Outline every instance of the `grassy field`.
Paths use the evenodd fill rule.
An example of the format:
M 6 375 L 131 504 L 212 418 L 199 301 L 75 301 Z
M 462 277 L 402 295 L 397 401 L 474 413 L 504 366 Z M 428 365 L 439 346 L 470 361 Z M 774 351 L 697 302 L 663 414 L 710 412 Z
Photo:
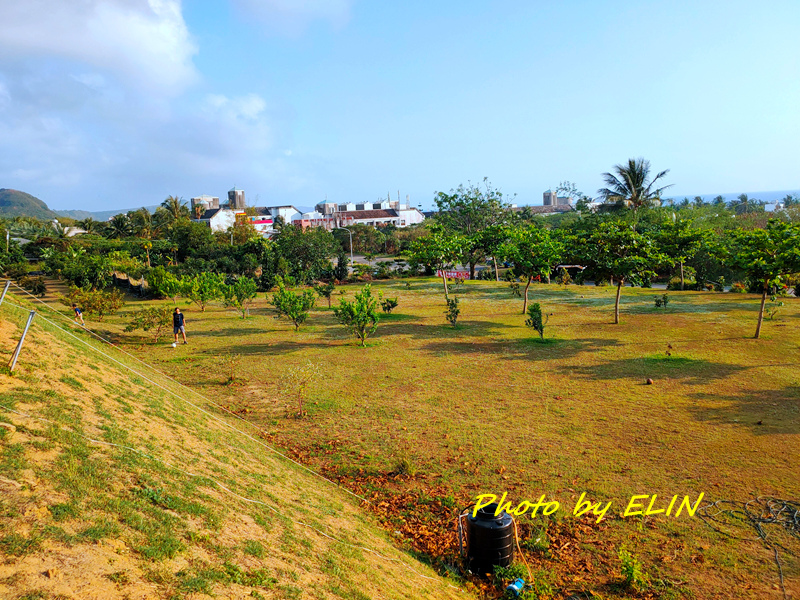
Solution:
M 511 501 L 536 500 L 543 494 L 562 505 L 550 518 L 519 517 L 521 542 L 543 597 L 582 593 L 604 598 L 783 598 L 773 550 L 755 539 L 755 530 L 734 521 L 726 527 L 743 541 L 720 535 L 694 516 L 621 516 L 631 495 L 658 495 L 658 505 L 675 495 L 692 499 L 746 501 L 763 494 L 791 500 L 800 499 L 800 371 L 798 365 L 800 301 L 791 298 L 765 326 L 760 340 L 752 340 L 758 306 L 755 295 L 670 291 L 668 309 L 656 309 L 652 298 L 663 291 L 625 288 L 620 325 L 612 325 L 614 289 L 608 287 L 533 285 L 529 296 L 551 314 L 544 344 L 524 325 L 520 299 L 512 297 L 506 284 L 467 281 L 457 292 L 462 313 L 456 329 L 445 322 L 441 284 L 432 279 L 375 283 L 385 296 L 399 297 L 399 307 L 383 320 L 366 348 L 358 348 L 322 302 L 297 333 L 289 322 L 275 319 L 263 294 L 246 321 L 217 305 L 203 313 L 182 301 L 190 344 L 172 349 L 166 338 L 155 345 L 143 334 L 122 333 L 126 312 L 145 303 L 135 302 L 95 328 L 172 376 L 262 428 L 266 438 L 355 491 L 374 498 L 373 509 L 400 546 L 417 553 L 444 573 L 457 563 L 455 516 L 479 494 L 507 494 Z M 797 539 L 771 532 L 784 546 L 779 555 L 788 596 L 800 594 L 800 568 Z M 305 418 L 299 418 L 289 374 L 310 362 L 321 374 L 310 385 Z M 583 492 L 593 502 L 613 502 L 603 522 L 572 516 L 572 509 Z M 644 574 L 636 589 L 623 583 L 623 569 L 638 561 Z M 629 551 L 634 559 L 621 560 L 620 549 Z M 349 299 L 359 286 L 345 286 Z

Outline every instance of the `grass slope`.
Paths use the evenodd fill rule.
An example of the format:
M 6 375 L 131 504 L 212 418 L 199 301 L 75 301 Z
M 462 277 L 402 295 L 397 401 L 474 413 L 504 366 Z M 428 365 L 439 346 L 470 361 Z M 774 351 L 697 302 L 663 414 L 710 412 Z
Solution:
M 349 495 L 265 449 L 257 440 L 241 436 L 209 407 L 195 407 L 170 392 L 186 397 L 186 391 L 160 377 L 160 387 L 112 362 L 39 318 L 34 322 L 16 373 L 0 377 L 0 598 L 100 599 L 131 598 L 456 598 L 464 596 L 428 568 L 395 549 Z M 6 361 L 28 312 L 5 302 L 0 309 L 0 344 Z

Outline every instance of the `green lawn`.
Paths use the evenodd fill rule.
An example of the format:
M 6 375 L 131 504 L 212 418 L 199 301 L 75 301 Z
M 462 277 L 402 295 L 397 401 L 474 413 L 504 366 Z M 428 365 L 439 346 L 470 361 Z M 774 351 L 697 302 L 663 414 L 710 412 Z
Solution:
M 358 348 L 322 301 L 297 333 L 289 322 L 275 319 L 263 293 L 246 321 L 217 305 L 204 312 L 179 301 L 186 314 L 189 345 L 172 349 L 166 339 L 155 345 L 142 334 L 123 334 L 124 314 L 141 303 L 133 303 L 98 327 L 160 369 L 262 427 L 269 438 L 310 465 L 385 503 L 376 509 L 399 544 L 432 557 L 442 571 L 455 561 L 454 517 L 479 494 L 507 492 L 513 503 L 546 495 L 563 506 L 551 519 L 520 517 L 521 535 L 531 567 L 551 572 L 553 589 L 616 598 L 634 595 L 622 585 L 620 547 L 628 548 L 652 577 L 639 596 L 783 598 L 772 551 L 760 543 L 730 540 L 711 530 L 696 517 L 620 517 L 631 495 L 685 496 L 745 501 L 759 494 L 800 499 L 800 370 L 798 366 L 800 300 L 787 299 L 774 320 L 766 321 L 761 340 L 753 340 L 759 300 L 754 295 L 670 291 L 668 310 L 654 308 L 653 298 L 664 291 L 626 288 L 622 297 L 621 324 L 613 325 L 613 287 L 533 285 L 529 297 L 551 315 L 542 344 L 524 324 L 520 299 L 512 297 L 506 283 L 468 282 L 455 293 L 460 299 L 461 316 L 456 329 L 446 323 L 444 299 L 437 279 L 375 283 L 385 296 L 399 297 L 399 307 L 383 320 L 366 348 Z M 286 373 L 310 362 L 323 373 L 310 386 L 306 418 L 295 418 L 296 403 L 286 382 Z M 582 491 L 593 501 L 613 502 L 604 522 L 573 519 L 571 510 Z M 789 539 L 781 557 L 787 592 L 800 593 L 797 539 Z M 756 533 L 740 526 L 735 534 L 752 539 Z M 349 299 L 360 286 L 345 286 Z M 235 384 L 225 385 L 232 368 Z

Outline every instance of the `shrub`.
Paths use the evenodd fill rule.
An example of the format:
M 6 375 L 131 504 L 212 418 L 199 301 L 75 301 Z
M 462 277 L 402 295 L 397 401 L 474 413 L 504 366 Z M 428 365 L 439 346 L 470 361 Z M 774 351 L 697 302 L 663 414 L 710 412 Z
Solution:
M 392 268 L 392 263 L 389 261 L 380 261 L 376 264 L 376 268 L 375 275 L 376 279 L 387 279 L 391 278 L 393 273 Z
M 679 276 L 675 276 L 670 279 L 667 285 L 667 290 L 672 291 L 681 291 L 681 281 Z M 684 290 L 700 289 L 697 282 L 694 278 L 688 278 L 688 277 L 684 279 Z
M 392 310 L 398 306 L 398 298 L 391 299 L 387 298 L 381 302 L 381 306 L 384 313 L 390 314 Z
M 30 264 L 26 261 L 21 261 L 19 262 L 11 263 L 6 267 L 5 272 L 6 276 L 10 278 L 15 280 L 19 280 L 23 278 L 28 274 L 30 270 Z
M 460 314 L 460 310 L 458 307 L 459 302 L 458 298 L 452 298 L 446 300 L 447 306 L 447 311 L 445 311 L 446 318 L 451 324 L 454 328 L 456 326 L 458 318 Z
M 771 295 L 769 301 L 770 302 L 766 305 L 765 310 L 766 315 L 769 320 L 773 320 L 775 316 L 781 307 L 783 307 L 784 303 L 778 300 L 776 295 Z
M 630 588 L 638 589 L 644 586 L 647 581 L 647 577 L 642 568 L 641 562 L 624 548 L 619 551 L 619 558 L 622 564 L 621 570 L 625 585 Z
M 745 284 L 741 282 L 734 282 L 731 287 L 731 292 L 736 293 L 745 293 L 747 292 L 747 288 Z
M 223 275 L 209 272 L 203 272 L 191 278 L 182 278 L 182 294 L 192 302 L 198 304 L 203 313 L 209 303 L 222 297 L 222 287 L 224 283 Z
M 368 283 L 360 292 L 356 294 L 353 302 L 342 299 L 339 307 L 334 309 L 334 313 L 341 324 L 347 328 L 360 341 L 360 345 L 363 347 L 368 336 L 376 331 L 379 319 L 377 308 L 380 295 L 376 298 L 372 296 L 371 287 Z
M 178 296 L 181 292 L 182 285 L 180 280 L 162 266 L 157 266 L 147 273 L 146 278 L 150 292 L 157 297 L 165 297 L 172 298 L 175 303 Z
M 562 267 L 559 274 L 558 279 L 558 284 L 566 286 L 568 285 L 573 281 L 567 269 Z
M 310 310 L 314 305 L 316 301 L 316 296 L 312 290 L 307 290 L 299 294 L 287 290 L 282 279 L 278 277 L 277 282 L 277 290 L 273 295 L 271 301 L 279 315 L 287 318 L 292 321 L 297 331 L 302 323 L 306 320 Z
M 163 331 L 169 327 L 172 323 L 172 309 L 168 306 L 156 306 L 137 310 L 130 314 L 131 322 L 125 327 L 124 331 L 131 332 L 140 329 L 147 331 L 154 330 L 154 343 L 157 343 Z
M 533 328 L 540 335 L 540 339 L 543 339 L 543 335 L 546 324 L 549 319 L 549 315 L 543 319 L 540 303 L 534 303 L 528 307 L 528 313 L 529 317 L 525 322 L 526 326 Z
M 39 276 L 25 276 L 19 279 L 18 284 L 35 296 L 42 297 L 47 293 L 46 285 L 43 277 Z
M 663 307 L 666 310 L 669 301 L 668 294 L 665 293 L 661 296 L 654 296 L 655 308 L 659 308 Z
M 314 286 L 314 290 L 319 295 L 317 296 L 326 298 L 328 303 L 328 307 L 331 308 L 331 296 L 335 288 L 335 284 L 332 282 L 328 283 L 320 283 Z
M 221 291 L 224 298 L 224 303 L 226 307 L 231 307 L 240 312 L 243 319 L 249 314 L 249 308 L 257 294 L 257 286 L 256 281 L 246 276 L 238 277 L 231 285 L 221 285 Z

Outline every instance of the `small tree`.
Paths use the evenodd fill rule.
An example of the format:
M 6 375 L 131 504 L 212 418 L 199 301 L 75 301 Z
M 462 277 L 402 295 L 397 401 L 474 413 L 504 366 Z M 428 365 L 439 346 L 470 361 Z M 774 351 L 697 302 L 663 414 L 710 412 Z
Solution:
M 450 322 L 453 327 L 456 327 L 457 321 L 460 314 L 460 310 L 458 306 L 459 302 L 458 298 L 446 299 L 447 307 L 447 311 L 445 311 L 446 318 Z
M 323 297 L 327 299 L 328 307 L 331 308 L 331 296 L 335 288 L 335 284 L 332 282 L 327 283 L 320 283 L 315 285 L 314 288 L 315 292 L 322 298 Z
M 334 275 L 335 279 L 339 281 L 346 281 L 349 275 L 349 271 L 348 267 L 350 260 L 347 255 L 342 248 L 337 255 L 337 263 L 334 269 Z
M 218 299 L 222 296 L 222 288 L 224 284 L 224 279 L 223 275 L 209 272 L 203 272 L 196 276 L 183 279 L 182 294 L 192 302 L 197 304 L 201 307 L 201 312 L 205 312 L 206 306 L 211 302 Z
M 248 277 L 243 276 L 236 279 L 231 285 L 223 285 L 221 289 L 224 299 L 225 306 L 233 308 L 240 312 L 244 320 L 249 313 L 249 308 L 256 296 L 257 292 L 257 285 L 255 281 Z
M 781 283 L 781 278 L 792 273 L 800 272 L 800 224 L 791 224 L 775 220 L 771 220 L 765 229 L 739 230 L 734 232 L 730 247 L 722 251 L 723 257 L 729 263 L 745 272 L 750 279 L 759 283 L 762 293 L 755 338 L 759 338 L 763 321 L 766 301 L 770 288 Z
M 342 299 L 339 307 L 334 309 L 334 313 L 340 323 L 344 326 L 360 341 L 360 345 L 364 348 L 367 337 L 376 331 L 380 315 L 377 309 L 380 294 L 376 297 L 372 296 L 371 287 L 368 283 L 360 292 L 356 294 L 353 302 Z
M 309 361 L 304 365 L 298 366 L 290 369 L 283 374 L 279 380 L 279 386 L 284 396 L 289 400 L 297 402 L 298 410 L 296 415 L 299 419 L 305 416 L 304 404 L 308 397 L 312 386 L 321 376 L 321 370 L 319 365 Z
M 685 289 L 685 280 L 684 265 L 689 260 L 700 250 L 707 236 L 706 232 L 694 228 L 689 220 L 676 220 L 663 224 L 657 237 L 661 250 L 673 263 L 678 265 L 680 270 L 681 290 Z
M 526 278 L 522 314 L 527 314 L 528 298 L 528 290 L 532 281 L 536 277 L 549 277 L 550 273 L 554 267 L 558 265 L 564 252 L 564 244 L 552 233 L 548 230 L 538 228 L 532 225 L 511 229 L 508 233 L 508 240 L 503 246 L 500 252 L 505 259 L 515 263 L 515 272 L 520 273 Z
M 98 290 L 88 290 L 79 288 L 72 286 L 70 293 L 66 296 L 60 296 L 60 300 L 65 306 L 70 306 L 74 303 L 78 305 L 87 316 L 95 313 L 98 317 L 98 321 L 102 321 L 104 316 L 113 314 L 125 304 L 124 295 L 120 290 L 113 289 L 109 292 Z
M 299 295 L 286 289 L 282 279 L 278 277 L 277 284 L 277 290 L 272 297 L 271 302 L 280 316 L 286 317 L 293 322 L 296 331 L 307 318 L 310 310 L 314 305 L 316 301 L 316 296 L 312 290 L 306 290 Z
M 526 326 L 533 328 L 540 335 L 540 339 L 544 339 L 544 329 L 549 319 L 549 315 L 543 319 L 542 311 L 539 303 L 533 303 L 528 309 L 529 318 L 525 322 Z
M 130 332 L 140 329 L 144 331 L 154 330 L 154 343 L 157 343 L 161 335 L 172 323 L 172 309 L 168 306 L 157 306 L 137 310 L 130 314 L 130 322 L 123 331 Z
M 394 308 L 398 307 L 398 298 L 390 299 L 392 298 L 387 298 L 381 302 L 381 306 L 384 313 L 390 314 Z
M 412 243 L 410 254 L 413 263 L 428 266 L 432 271 L 440 270 L 444 287 L 445 297 L 449 299 L 449 293 L 445 271 L 448 267 L 452 267 L 469 244 L 468 239 L 458 236 L 445 234 L 437 231 L 429 237 L 418 240 Z
M 659 252 L 651 238 L 635 231 L 628 225 L 619 221 L 601 223 L 596 229 L 583 235 L 579 240 L 578 250 L 580 259 L 587 268 L 587 272 L 597 279 L 602 280 L 614 279 L 617 284 L 614 324 L 619 324 L 619 310 L 621 291 L 627 281 L 640 285 L 656 275 L 656 269 L 668 262 L 668 258 Z

